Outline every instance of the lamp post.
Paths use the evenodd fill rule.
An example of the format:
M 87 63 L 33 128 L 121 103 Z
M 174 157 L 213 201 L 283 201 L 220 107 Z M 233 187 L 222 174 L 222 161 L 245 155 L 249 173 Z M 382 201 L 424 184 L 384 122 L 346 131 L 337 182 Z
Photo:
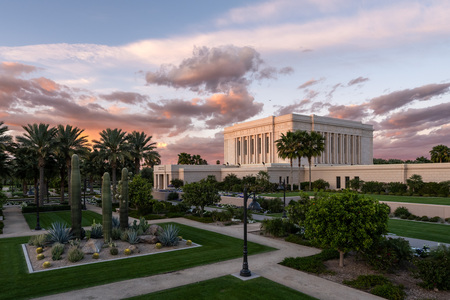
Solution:
M 287 218 L 286 213 L 286 203 L 285 205 L 286 199 L 286 187 L 285 180 L 284 178 L 282 184 L 281 181 L 281 177 L 280 179 L 280 183 L 278 188 L 279 190 L 283 189 L 283 214 L 282 218 Z
M 249 277 L 251 276 L 251 272 L 248 268 L 247 253 L 248 255 L 247 248 L 247 201 L 248 199 L 247 188 L 244 188 L 244 237 L 243 258 L 243 267 L 241 271 L 240 272 L 240 276 L 245 277 Z
M 40 227 L 39 214 L 39 201 L 40 203 L 39 196 L 39 185 L 36 186 L 36 192 L 35 190 L 37 198 L 35 199 L 37 199 L 36 208 L 36 225 L 35 230 L 41 230 L 42 228 Z

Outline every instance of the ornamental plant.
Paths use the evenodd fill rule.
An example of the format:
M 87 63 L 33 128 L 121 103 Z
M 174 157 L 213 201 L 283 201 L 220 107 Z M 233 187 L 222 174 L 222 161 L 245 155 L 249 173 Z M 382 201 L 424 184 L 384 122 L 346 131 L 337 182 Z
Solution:
M 45 261 L 47 262 L 44 262 L 42 266 L 45 268 L 47 268 L 51 267 L 51 263 L 49 261 Z
M 41 253 L 37 255 L 37 259 L 40 260 L 44 259 L 45 257 L 43 253 Z
M 127 255 L 131 255 L 132 251 L 128 248 L 127 247 L 124 251 L 124 254 Z
M 352 250 L 361 251 L 369 248 L 387 232 L 387 225 L 389 210 L 388 206 L 377 201 L 367 196 L 358 194 L 354 192 L 347 191 L 337 194 L 320 194 L 313 200 L 306 214 L 304 224 L 306 237 L 318 243 L 323 247 L 339 250 L 340 256 L 339 266 L 344 267 L 344 254 Z
M 187 246 L 191 246 L 192 245 L 192 241 L 191 240 L 187 240 L 186 243 Z
M 97 253 L 93 253 L 92 258 L 94 259 L 98 259 L 99 257 L 99 253 L 95 252 Z
M 160 243 L 156 243 L 155 246 L 156 249 L 161 249 L 162 248 L 162 244 Z
M 36 253 L 39 254 L 43 252 L 43 248 L 42 247 L 38 247 L 37 249 L 36 247 Z

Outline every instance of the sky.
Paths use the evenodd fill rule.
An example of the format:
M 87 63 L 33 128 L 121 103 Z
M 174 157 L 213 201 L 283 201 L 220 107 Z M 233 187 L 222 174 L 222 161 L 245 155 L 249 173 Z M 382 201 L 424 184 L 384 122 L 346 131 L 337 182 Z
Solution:
M 236 123 L 291 113 L 341 118 L 374 125 L 374 158 L 414 159 L 420 156 L 428 156 L 432 147 L 439 144 L 450 145 L 450 1 L 319 0 L 219 1 L 113 1 L 0 0 L 0 118 L 10 129 L 9 134 L 15 136 L 23 134 L 22 126 L 35 123 L 73 125 L 85 130 L 90 139 L 98 139 L 98 133 L 107 128 L 119 128 L 127 132 L 143 131 L 157 143 L 163 164 L 177 163 L 177 153 L 199 154 L 211 164 L 220 159 L 223 164 L 223 129 Z

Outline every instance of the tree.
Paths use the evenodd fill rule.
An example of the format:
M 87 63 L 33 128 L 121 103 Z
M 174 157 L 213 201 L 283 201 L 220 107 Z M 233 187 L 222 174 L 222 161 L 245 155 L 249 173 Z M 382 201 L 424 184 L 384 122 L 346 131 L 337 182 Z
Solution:
M 217 189 L 214 183 L 207 182 L 206 180 L 201 180 L 200 182 L 196 182 L 184 185 L 183 190 L 184 194 L 182 195 L 183 201 L 185 204 L 196 207 L 200 214 L 200 217 L 203 217 L 203 212 L 205 206 L 214 204 L 220 202 L 221 199 Z
M 116 172 L 118 165 L 118 160 L 124 161 L 126 156 L 129 156 L 129 145 L 127 142 L 127 138 L 126 132 L 122 132 L 122 129 L 112 129 L 108 128 L 100 133 L 100 140 L 93 140 L 94 144 L 94 149 L 98 149 L 103 157 L 109 161 L 111 165 L 112 172 L 113 190 L 113 199 L 115 199 L 117 182 L 116 177 Z
M 60 172 L 61 178 L 61 193 L 60 202 L 64 202 L 65 173 L 65 169 L 69 175 L 71 174 L 71 159 L 73 154 L 82 155 L 88 151 L 88 143 L 87 136 L 81 136 L 85 129 L 80 129 L 77 127 L 73 127 L 70 125 L 62 126 L 64 125 L 57 125 L 56 146 L 56 154 L 63 160 L 63 164 L 61 164 L 66 166 L 62 167 Z M 68 184 L 70 187 L 70 175 L 68 177 Z M 71 199 L 70 195 L 71 192 L 69 188 L 69 199 Z
M 6 150 L 11 143 L 12 142 L 12 138 L 10 135 L 6 135 L 7 130 L 8 132 L 8 128 L 7 126 L 3 126 L 4 122 L 2 121 L 0 121 L 0 151 L 2 151 Z
M 22 146 L 28 148 L 35 153 L 38 161 L 39 172 L 40 196 L 40 203 L 43 204 L 43 200 L 46 192 L 44 188 L 45 184 L 44 170 L 45 166 L 45 161 L 46 157 L 50 155 L 54 149 L 55 142 L 55 138 L 57 131 L 57 129 L 53 127 L 49 128 L 49 124 L 40 123 L 39 125 L 37 124 L 23 126 L 23 129 L 26 131 L 23 136 L 17 136 L 16 138 L 18 142 L 22 144 Z
M 312 157 L 316 157 L 321 155 L 325 148 L 325 138 L 319 133 L 312 131 L 309 133 L 305 131 L 296 131 L 295 135 L 297 140 L 301 147 L 298 152 L 304 157 L 308 158 L 309 170 L 309 190 L 311 190 L 311 186 L 312 184 L 311 179 Z
M 192 155 L 188 153 L 184 152 L 183 152 L 179 154 L 178 155 L 178 160 L 177 164 L 182 165 L 207 165 L 207 161 L 203 159 L 202 159 L 200 155 Z
M 145 208 L 149 206 L 153 198 L 152 195 L 152 187 L 149 181 L 143 178 L 139 175 L 135 175 L 129 183 L 129 188 L 128 186 L 129 194 L 129 206 L 133 206 L 141 212 L 145 211 Z
M 441 144 L 441 145 L 434 146 L 430 152 L 431 157 L 431 161 L 440 163 L 445 162 L 449 162 L 450 160 L 450 148 L 447 146 Z
M 239 178 L 238 178 L 236 174 L 232 173 L 229 173 L 223 180 L 223 184 L 222 182 L 223 188 L 227 191 L 231 191 L 233 187 L 233 186 L 240 185 L 242 184 L 242 180 Z
M 350 180 L 349 183 L 349 185 L 352 190 L 357 191 L 361 189 L 364 183 L 364 181 L 359 179 L 359 177 L 355 177 L 355 178 Z
M 148 136 L 143 132 L 132 131 L 134 132 L 128 134 L 127 139 L 130 146 L 130 152 L 131 156 L 134 161 L 134 173 L 139 175 L 141 161 L 144 160 L 150 162 L 154 162 L 156 157 L 160 158 L 159 153 L 155 151 L 156 147 L 156 142 L 151 142 L 152 136 Z
M 184 185 L 184 181 L 180 179 L 176 178 L 174 180 L 173 178 L 170 182 L 173 186 L 175 188 L 179 188 L 183 186 Z
M 422 176 L 417 174 L 413 174 L 408 180 L 407 178 L 407 184 L 409 188 L 412 193 L 418 193 L 418 192 L 422 187 L 424 184 L 423 179 L 422 181 Z
M 293 174 L 293 159 L 298 157 L 298 144 L 296 139 L 296 135 L 293 132 L 289 131 L 285 134 L 281 133 L 281 138 L 275 141 L 277 149 L 278 155 L 280 158 L 285 159 L 289 159 L 290 165 L 290 177 L 292 182 Z M 291 192 L 293 189 L 293 185 L 291 182 Z
M 432 161 L 426 157 L 422 156 L 421 157 L 417 157 L 415 161 L 415 163 L 431 163 Z
M 0 177 L 4 177 L 9 176 L 11 175 L 12 171 L 9 166 L 10 166 L 10 159 L 6 153 L 4 152 L 11 146 L 12 142 L 12 137 L 5 134 L 8 130 L 8 126 L 3 126 L 3 121 L 0 121 Z
M 368 249 L 385 234 L 387 233 L 387 224 L 389 211 L 389 207 L 369 197 L 352 192 L 347 191 L 340 194 L 324 194 L 319 196 L 312 200 L 308 208 L 304 222 L 306 236 L 323 246 L 338 250 L 340 253 L 340 259 L 339 266 L 343 268 L 343 263 L 344 253 L 353 250 L 358 251 Z
M 257 175 L 256 176 L 256 181 L 253 191 L 259 193 L 267 192 L 271 191 L 271 187 L 272 185 L 270 182 L 270 177 L 268 172 L 264 171 L 259 171 Z

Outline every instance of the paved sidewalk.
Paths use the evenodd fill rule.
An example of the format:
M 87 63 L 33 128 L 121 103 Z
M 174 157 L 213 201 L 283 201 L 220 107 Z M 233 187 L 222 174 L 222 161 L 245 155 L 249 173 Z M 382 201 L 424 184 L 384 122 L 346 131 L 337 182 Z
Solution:
M 271 252 L 254 255 L 249 254 L 248 261 L 251 272 L 319 299 L 330 300 L 344 299 L 348 300 L 367 299 L 382 299 L 382 298 L 315 276 L 279 265 L 282 260 L 286 257 L 309 256 L 317 253 L 321 250 L 290 243 L 253 234 L 249 234 L 247 240 L 279 249 Z M 127 280 L 39 298 L 42 299 L 121 299 L 140 295 L 184 285 L 222 276 L 239 273 L 242 267 L 242 258 L 230 260 L 169 273 Z M 19 208 L 15 209 L 11 207 L 4 210 L 6 220 L 5 225 L 6 232 L 1 237 L 24 236 L 41 233 L 45 231 L 34 231 L 29 229 L 21 213 Z M 148 223 L 174 222 L 242 239 L 243 233 L 243 225 L 238 225 L 221 227 L 197 222 L 183 218 L 154 220 Z M 260 223 L 248 224 L 248 232 L 259 230 Z M 88 209 L 96 212 L 101 213 L 101 208 L 89 204 Z M 131 223 L 135 219 L 130 218 Z M 118 216 L 118 212 L 113 214 Z

